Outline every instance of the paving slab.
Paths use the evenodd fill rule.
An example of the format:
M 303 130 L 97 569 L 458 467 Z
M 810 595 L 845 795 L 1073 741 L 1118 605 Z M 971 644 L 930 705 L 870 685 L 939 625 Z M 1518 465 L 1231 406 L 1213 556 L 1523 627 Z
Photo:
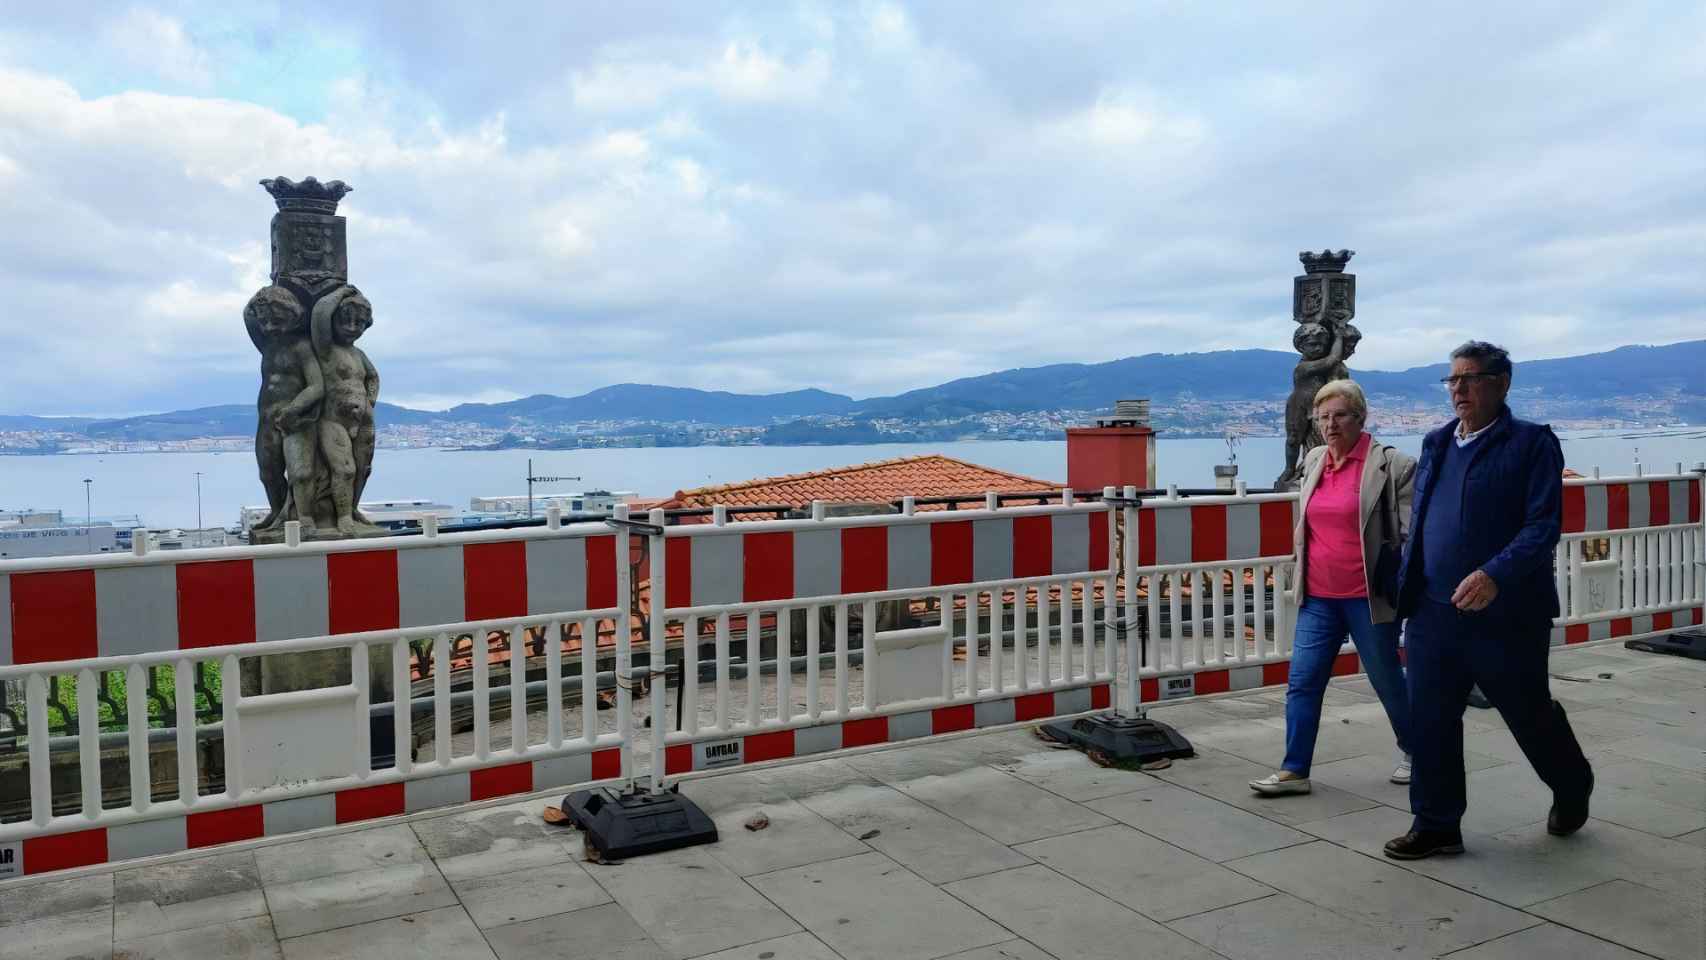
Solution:
M 499 960 L 670 960 L 670 955 L 657 945 L 620 905 L 610 903 L 581 910 L 554 914 L 534 920 L 496 927 L 485 931 L 486 938 Z
M 1289 827 L 1187 789 L 1169 784 L 1087 803 L 1092 809 L 1136 828 L 1144 833 L 1210 861 L 1219 862 L 1308 842 L 1309 836 Z
M 779 786 L 790 798 L 799 799 L 852 784 L 880 784 L 879 780 L 841 759 L 826 759 L 794 765 L 784 766 L 754 772 L 760 777 Z
M 1378 860 L 1323 841 L 1229 862 L 1227 866 L 1293 896 L 1384 929 L 1391 942 L 1436 955 L 1479 943 L 1535 924 L 1536 918 L 1397 867 L 1384 859 Z
M 111 910 L 115 901 L 115 877 L 110 872 L 87 876 L 43 882 L 21 883 L 15 881 L 0 885 L 0 927 L 75 913 L 79 914 L 101 909 Z
M 450 881 L 451 888 L 477 925 L 484 929 L 612 902 L 609 894 L 577 863 L 565 862 L 542 867 L 530 867 L 514 872 Z
M 1036 945 L 1022 939 L 1016 939 L 989 946 L 954 954 L 941 960 L 1057 960 Z
M 840 860 L 804 866 L 751 878 L 752 885 L 847 960 L 923 960 L 1011 939 L 1013 934 L 878 852 Z
M 1216 799 L 1279 823 L 1292 824 L 1327 818 L 1373 806 L 1376 802 L 1325 784 L 1316 785 L 1311 794 L 1280 797 L 1263 797 L 1250 790 L 1247 783 L 1270 774 L 1275 769 L 1218 750 L 1199 748 L 1197 757 L 1175 761 L 1171 767 L 1152 773 L 1155 777 Z
M 1015 844 L 1109 824 L 1110 820 L 1101 814 L 1017 778 L 988 767 L 975 767 L 943 776 L 928 776 L 896 783 L 898 789 L 1002 843 Z
M 1384 843 L 1409 831 L 1412 821 L 1411 814 L 1385 807 L 1378 807 L 1304 825 L 1299 828 L 1354 851 L 1517 909 L 1599 884 L 1618 876 L 1618 864 L 1606 858 L 1577 853 L 1583 848 L 1553 839 L 1552 844 L 1518 845 L 1487 835 L 1465 833 L 1463 855 L 1410 861 L 1386 861 L 1383 851 Z
M 1538 777 L 1525 760 L 1519 759 L 1511 763 L 1470 773 L 1465 778 L 1467 807 L 1461 822 L 1462 829 L 1476 833 L 1495 834 L 1524 825 L 1545 820 L 1553 800 L 1551 791 Z
M 804 798 L 803 804 L 861 842 L 893 859 L 932 883 L 943 883 L 1031 863 L 1030 859 L 930 806 L 889 786 L 858 782 Z
M 409 865 L 431 865 L 431 857 L 407 824 L 392 824 L 262 847 L 254 851 L 257 870 L 263 886 L 273 886 L 349 873 Z
M 1395 942 L 1386 930 L 1286 895 L 1277 895 L 1172 921 L 1168 927 L 1230 960 L 1378 960 L 1384 958 L 1411 960 L 1416 953 Z
M 1658 693 L 1643 693 L 1615 700 L 1613 705 L 1618 709 L 1643 716 L 1655 721 L 1657 727 L 1668 728 L 1685 742 L 1700 743 L 1702 715 L 1706 713 L 1706 697 L 1697 689 L 1684 696 L 1672 692 Z
M 412 824 L 413 831 L 446 878 L 453 881 L 509 872 L 526 867 L 542 868 L 571 861 L 580 843 L 579 836 L 565 829 L 545 824 L 540 817 L 544 806 L 560 799 L 553 797 L 417 821 Z
M 846 757 L 845 763 L 869 776 L 887 783 L 896 784 L 928 776 L 943 776 L 982 765 L 986 758 L 979 752 L 966 746 L 969 741 L 954 741 L 875 751 Z
M 1610 942 L 1551 923 L 1544 923 L 1449 955 L 1451 960 L 1533 960 L 1538 957 L 1566 957 L 1572 960 L 1643 960 L 1643 955 Z
M 804 932 L 734 948 L 703 956 L 697 960 L 842 960 L 840 956 L 811 934 Z
M 1568 712 L 1570 723 L 1579 740 L 1590 740 L 1598 742 L 1615 741 L 1646 735 L 1652 731 L 1655 722 L 1652 718 L 1620 709 L 1613 702 L 1592 709 Z
M 278 960 L 284 956 L 269 917 L 262 915 L 236 918 L 196 928 L 180 928 L 136 938 L 117 937 L 113 946 L 114 960 Z
M 801 927 L 700 846 L 627 860 L 615 865 L 589 865 L 588 873 L 623 907 L 658 946 L 671 956 L 685 958 L 797 932 Z
M 1610 742 L 1605 745 L 1606 754 L 1619 760 L 1628 759 L 1640 759 L 1695 773 L 1706 769 L 1706 750 L 1698 745 L 1681 742 L 1679 738 L 1674 738 L 1671 731 L 1665 730 Z
M 158 864 L 116 872 L 113 876 L 115 908 L 114 938 L 121 942 L 243 918 L 264 917 L 268 913 L 253 852 L 246 851 Z
M 1016 849 L 1046 866 L 1151 919 L 1164 921 L 1271 895 L 1275 891 L 1240 874 L 1121 824 L 1024 844 Z
M 1017 759 L 1033 754 L 1059 752 L 1063 749 L 1060 745 L 1040 738 L 1034 728 L 1021 728 L 965 737 L 943 743 L 963 751 L 968 749 L 987 763 Z
M 1283 725 L 1284 719 L 1284 691 L 1275 691 L 1278 697 L 1225 697 L 1200 701 L 1207 711 L 1236 720 L 1246 720 L 1267 718 L 1277 720 Z M 1350 702 L 1367 702 L 1365 698 L 1353 695 Z
M 79 911 L 58 913 L 38 919 L 29 919 L 0 926 L 0 943 L 4 943 L 6 960 L 62 960 L 85 957 L 104 958 L 109 955 L 113 942 L 112 935 L 113 909 L 107 906 Z
M 1136 956 L 1169 960 L 1210 960 L 1214 954 L 1181 935 L 1039 864 L 951 883 L 943 888 L 1026 940 L 1057 957 L 1079 960 L 1124 960 Z
M 719 842 L 704 849 L 738 875 L 747 876 L 870 852 L 871 848 L 791 797 L 783 786 L 772 780 L 751 774 L 738 774 L 692 782 L 683 789 L 711 817 L 719 832 Z M 760 813 L 769 821 L 762 830 L 747 830 L 746 823 Z
M 266 884 L 265 891 L 276 932 L 283 939 L 456 905 L 457 898 L 435 866 L 428 862 L 345 872 L 280 884 Z
M 1513 764 L 1527 765 L 1526 757 L 1507 728 L 1501 725 L 1495 729 L 1477 733 L 1466 732 L 1464 738 L 1464 750 L 1495 757 Z M 1578 742 L 1590 763 L 1597 766 L 1603 763 L 1616 762 L 1625 758 L 1616 752 L 1617 740 L 1579 738 Z
M 350 926 L 282 941 L 285 960 L 415 960 L 426 957 L 453 957 L 457 960 L 495 960 L 494 954 L 479 930 L 460 906 L 433 910 Z
M 1607 864 L 1616 877 L 1659 889 L 1680 890 L 1706 890 L 1706 858 L 1701 855 L 1699 844 L 1682 839 L 1661 838 L 1605 821 L 1592 819 L 1578 832 L 1564 839 L 1547 834 L 1543 823 L 1529 825 L 1499 834 L 1498 839 L 1529 855 Z
M 1205 746 L 1263 766 L 1277 766 L 1284 754 L 1285 733 L 1283 724 L 1275 725 L 1260 718 L 1240 721 L 1228 721 L 1212 727 L 1202 728 L 1183 727 L 1177 728 L 1197 747 Z M 1339 755 L 1322 759 L 1340 759 Z
M 1674 767 L 1641 759 L 1627 759 L 1617 763 L 1602 765 L 1596 769 L 1596 784 L 1590 807 L 1594 816 L 1660 836 L 1674 837 L 1706 827 L 1706 773 Z
M 1398 809 L 1409 810 L 1409 786 L 1391 783 L 1390 776 L 1396 765 L 1396 757 L 1381 754 L 1360 756 L 1327 763 L 1316 763 L 1310 772 L 1311 780 L 1317 785 L 1323 784 Z M 1508 761 L 1479 754 L 1465 753 L 1466 770 L 1475 771 L 1504 765 Z
M 1079 802 L 1123 794 L 1153 786 L 1157 781 L 1141 773 L 1098 765 L 1078 750 L 1053 750 L 1029 754 L 1013 760 L 989 762 L 989 766 L 1069 800 Z
M 1699 891 L 1669 893 L 1620 879 L 1530 907 L 1530 912 L 1574 929 L 1668 960 L 1699 960 L 1706 941 L 1706 922 Z

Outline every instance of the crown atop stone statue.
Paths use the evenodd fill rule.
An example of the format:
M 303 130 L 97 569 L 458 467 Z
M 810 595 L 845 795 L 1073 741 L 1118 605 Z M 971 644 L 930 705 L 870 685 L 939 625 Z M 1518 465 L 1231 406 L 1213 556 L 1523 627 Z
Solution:
M 339 200 L 354 189 L 339 179 L 323 183 L 310 175 L 298 183 L 282 176 L 258 181 L 275 200 L 279 210 L 331 215 L 335 213 Z
M 1336 253 L 1329 249 L 1325 249 L 1319 255 L 1308 251 L 1300 252 L 1299 258 L 1308 274 L 1343 272 L 1344 268 L 1356 251 L 1341 249 Z

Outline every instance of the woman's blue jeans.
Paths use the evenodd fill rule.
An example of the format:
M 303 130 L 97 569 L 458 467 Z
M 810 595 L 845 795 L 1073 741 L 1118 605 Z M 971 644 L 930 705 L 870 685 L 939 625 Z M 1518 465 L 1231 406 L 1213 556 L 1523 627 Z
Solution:
M 1319 728 L 1324 693 L 1347 633 L 1354 642 L 1364 670 L 1386 712 L 1400 750 L 1409 753 L 1409 701 L 1398 650 L 1399 624 L 1395 621 L 1378 625 L 1371 622 L 1368 600 L 1364 598 L 1341 599 L 1306 597 L 1298 611 L 1286 702 L 1286 752 L 1282 768 L 1305 777 L 1309 775 Z

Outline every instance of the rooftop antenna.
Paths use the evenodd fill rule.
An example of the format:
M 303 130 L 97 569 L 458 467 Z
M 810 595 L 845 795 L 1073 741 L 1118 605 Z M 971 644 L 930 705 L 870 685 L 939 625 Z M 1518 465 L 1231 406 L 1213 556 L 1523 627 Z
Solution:
M 528 486 L 527 501 L 527 517 L 530 519 L 534 517 L 534 499 L 533 488 L 535 483 L 561 482 L 568 481 L 579 481 L 583 478 L 576 476 L 551 476 L 535 475 L 532 458 L 528 458 L 527 481 Z
M 1236 450 L 1241 442 L 1241 436 L 1235 431 L 1229 429 L 1225 435 L 1225 439 L 1228 449 L 1228 464 L 1236 464 Z

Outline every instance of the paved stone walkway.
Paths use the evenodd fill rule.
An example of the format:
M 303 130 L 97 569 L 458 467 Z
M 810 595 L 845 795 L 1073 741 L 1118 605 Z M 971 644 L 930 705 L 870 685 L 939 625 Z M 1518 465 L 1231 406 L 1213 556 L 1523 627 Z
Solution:
M 1706 664 L 1601 647 L 1554 652 L 1554 686 L 1597 770 L 1592 822 L 1574 838 L 1552 839 L 1543 829 L 1549 798 L 1495 714 L 1471 710 L 1466 722 L 1471 775 L 1465 856 L 1401 865 L 1380 857 L 1380 845 L 1408 825 L 1406 792 L 1388 783 L 1393 739 L 1365 681 L 1337 682 L 1328 694 L 1312 796 L 1262 800 L 1244 785 L 1278 761 L 1283 739 L 1283 691 L 1266 691 L 1155 710 L 1194 741 L 1201 755 L 1152 775 L 1097 768 L 1076 752 L 1051 750 L 1024 732 L 1006 732 L 693 781 L 683 788 L 716 816 L 720 844 L 606 866 L 583 861 L 579 835 L 541 824 L 544 797 L 53 880 L 0 884 L 0 958 L 387 958 L 860 960 L 1106 958 L 1606 958 L 1706 956 Z M 755 833 L 741 825 L 760 810 L 771 825 Z

